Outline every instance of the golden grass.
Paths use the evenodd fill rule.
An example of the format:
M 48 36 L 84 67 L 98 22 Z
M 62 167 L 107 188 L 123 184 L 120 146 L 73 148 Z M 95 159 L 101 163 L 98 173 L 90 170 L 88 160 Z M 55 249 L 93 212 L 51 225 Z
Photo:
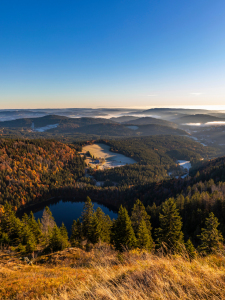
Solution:
M 158 299 L 162 300 L 185 299 L 191 300 L 206 299 L 225 299 L 225 258 L 222 256 L 210 256 L 203 258 L 199 257 L 191 262 L 183 257 L 179 256 L 167 257 L 162 257 L 136 251 L 129 252 L 119 255 L 108 248 L 102 249 L 95 249 L 90 252 L 85 252 L 76 248 L 39 258 L 34 266 L 30 266 L 24 265 L 15 261 L 14 264 L 5 265 L 0 268 L 0 299 L 13 299 L 68 300 L 77 299 L 81 300 L 88 299 L 121 300 Z

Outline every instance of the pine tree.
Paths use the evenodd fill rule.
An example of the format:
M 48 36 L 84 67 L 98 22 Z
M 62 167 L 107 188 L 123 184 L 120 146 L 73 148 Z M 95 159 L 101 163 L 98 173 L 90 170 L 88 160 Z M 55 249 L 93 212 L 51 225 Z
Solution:
M 32 212 L 31 212 L 29 216 L 28 224 L 32 231 L 35 237 L 37 243 L 39 243 L 41 238 L 42 233 L 41 230 L 41 226 L 39 218 L 37 223 L 37 221 L 36 221 L 34 216 Z
M 196 256 L 196 252 L 195 248 L 190 239 L 189 238 L 185 244 L 185 247 L 188 254 L 190 258 L 194 259 Z
M 132 227 L 130 218 L 126 209 L 126 208 L 121 207 L 123 206 L 121 205 L 118 213 L 118 217 L 114 222 L 112 230 L 112 241 L 115 246 L 116 249 L 121 251 L 125 248 L 129 249 L 135 246 L 137 241 Z
M 92 227 L 92 237 L 91 241 L 92 243 L 96 243 L 100 241 L 105 242 L 109 242 L 110 240 L 110 234 L 111 230 L 112 222 L 109 216 L 106 216 L 99 206 L 93 216 Z
M 151 250 L 153 246 L 152 240 L 150 236 L 149 235 L 149 230 L 148 230 L 145 222 L 144 219 L 142 219 L 139 226 L 137 234 L 137 246 L 141 249 Z
M 132 226 L 134 230 L 135 234 L 137 234 L 139 226 L 142 220 L 143 218 L 144 220 L 147 228 L 150 234 L 152 229 L 150 221 L 150 216 L 148 215 L 142 202 L 138 199 L 134 205 L 132 211 L 131 218 Z
M 200 229 L 202 230 L 201 235 L 197 236 L 201 238 L 201 244 L 198 248 L 198 249 L 202 254 L 207 255 L 205 254 L 215 253 L 221 249 L 223 240 L 222 234 L 220 232 L 217 228 L 219 225 L 218 219 L 214 216 L 213 212 L 211 212 L 205 222 L 205 228 Z
M 61 233 L 60 229 L 55 225 L 52 230 L 51 237 L 50 235 L 49 247 L 53 252 L 55 251 L 59 251 L 65 249 L 67 246 L 68 248 L 68 240 L 64 239 L 66 238 L 62 236 Z
M 8 234 L 4 232 L 2 232 L 0 236 L 0 240 L 1 248 L 3 247 L 1 246 L 8 246 L 10 242 L 10 240 Z
M 79 246 L 81 241 L 82 241 L 83 237 L 82 230 L 83 232 L 82 228 L 82 224 L 78 218 L 77 222 L 75 219 L 73 222 L 71 230 L 71 234 L 70 241 L 72 246 L 74 247 Z
M 46 244 L 47 242 L 48 244 L 51 233 L 51 232 L 56 224 L 53 217 L 51 212 L 49 208 L 49 207 L 46 206 L 41 219 L 41 230 L 45 238 Z
M 82 223 L 83 233 L 84 237 L 85 237 L 90 241 L 92 237 L 92 225 L 94 212 L 93 207 L 93 205 L 90 198 L 88 196 L 85 203 L 82 214 Z
M 67 241 L 68 239 L 68 233 L 65 225 L 64 224 L 63 222 L 60 228 L 60 230 L 62 237 L 66 239 Z
M 182 222 L 174 200 L 173 198 L 170 198 L 164 202 L 162 206 L 162 214 L 159 215 L 160 226 L 161 227 L 156 230 L 157 239 L 157 243 L 159 247 L 166 246 L 164 247 L 168 250 L 176 251 L 180 250 L 181 246 L 183 243 L 183 234 L 181 230 L 182 226 Z
M 144 220 L 146 228 L 147 229 L 150 241 L 151 247 L 153 246 L 153 241 L 151 233 L 152 227 L 150 221 L 150 216 L 148 215 L 142 202 L 138 199 L 134 205 L 134 206 L 132 210 L 131 218 L 132 226 L 134 230 L 136 237 L 138 237 L 139 228 L 142 221 L 143 220 Z

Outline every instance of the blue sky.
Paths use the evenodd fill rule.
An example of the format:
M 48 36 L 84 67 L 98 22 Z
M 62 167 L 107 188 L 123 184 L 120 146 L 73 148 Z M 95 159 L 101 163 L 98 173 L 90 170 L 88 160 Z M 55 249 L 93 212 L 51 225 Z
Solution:
M 76 0 L 70 1 L 32 0 L 1 0 L 0 5 L 0 108 L 93 107 L 133 107 L 205 105 L 225 105 L 225 1 L 191 0 L 145 0 L 101 1 Z

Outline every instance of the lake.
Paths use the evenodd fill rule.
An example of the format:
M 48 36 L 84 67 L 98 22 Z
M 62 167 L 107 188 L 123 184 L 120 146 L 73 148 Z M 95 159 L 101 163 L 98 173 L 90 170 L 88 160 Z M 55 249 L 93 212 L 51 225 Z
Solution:
M 71 227 L 74 219 L 75 220 L 82 216 L 81 215 L 83 208 L 85 202 L 77 202 L 60 200 L 60 201 L 53 203 L 48 205 L 58 226 L 61 226 L 62 222 L 64 223 L 68 231 L 68 232 L 70 236 L 71 231 Z M 115 219 L 117 218 L 117 214 L 116 212 L 111 210 L 105 206 L 96 202 L 92 202 L 95 210 L 99 207 L 100 207 L 105 214 L 110 216 L 111 219 Z M 33 213 L 36 219 L 42 219 L 41 218 L 43 214 L 44 208 L 43 208 L 38 211 Z

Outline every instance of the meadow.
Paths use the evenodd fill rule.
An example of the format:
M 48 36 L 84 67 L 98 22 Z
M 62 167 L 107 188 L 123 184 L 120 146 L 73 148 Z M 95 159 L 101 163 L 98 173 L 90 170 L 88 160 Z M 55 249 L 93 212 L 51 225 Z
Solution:
M 90 251 L 86 252 L 77 248 L 68 248 L 63 251 L 43 256 L 37 258 L 33 265 L 27 265 L 19 260 L 16 256 L 0 252 L 1 263 L 0 268 L 0 276 L 1 280 L 0 293 L 0 298 L 4 300 L 8 299 L 25 300 L 37 299 L 42 300 L 78 300 L 95 299 L 114 300 L 118 299 L 123 300 L 151 299 L 164 300 L 174 300 L 178 299 L 199 300 L 207 299 L 220 300 L 225 298 L 225 257 L 221 255 L 213 255 L 205 257 L 198 257 L 192 261 L 185 255 L 163 256 L 162 253 L 154 254 L 136 250 L 119 254 L 108 246 L 104 245 L 99 245 Z

